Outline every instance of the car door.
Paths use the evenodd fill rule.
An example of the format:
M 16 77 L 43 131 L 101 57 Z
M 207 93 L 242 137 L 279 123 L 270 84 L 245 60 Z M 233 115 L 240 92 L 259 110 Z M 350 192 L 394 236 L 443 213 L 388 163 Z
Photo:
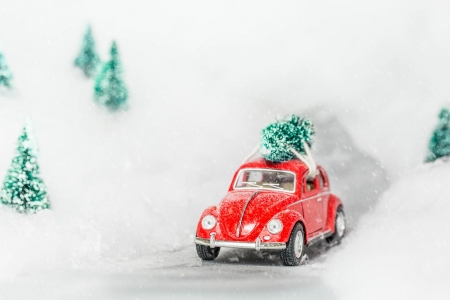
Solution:
M 319 182 L 319 187 L 322 200 L 318 202 L 322 202 L 322 212 L 323 226 L 321 227 L 325 228 L 326 224 L 327 217 L 328 211 L 328 203 L 330 194 L 329 191 L 329 184 L 327 175 L 325 171 L 321 168 L 319 168 L 319 173 L 317 177 Z
M 322 229 L 324 225 L 323 203 L 322 192 L 320 188 L 320 184 L 317 176 L 313 179 L 309 179 L 305 176 L 303 179 L 303 194 L 302 201 L 304 217 L 306 224 L 305 224 L 308 234 L 308 235 L 312 235 Z

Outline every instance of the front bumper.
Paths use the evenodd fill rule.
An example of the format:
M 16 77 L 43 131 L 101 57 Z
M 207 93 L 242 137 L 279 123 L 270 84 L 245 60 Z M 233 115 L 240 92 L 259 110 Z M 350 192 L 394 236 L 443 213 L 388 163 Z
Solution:
M 241 242 L 227 241 L 215 240 L 215 234 L 211 234 L 210 239 L 205 239 L 196 237 L 194 242 L 197 244 L 212 247 L 210 248 L 221 247 L 235 248 L 248 249 L 254 249 L 258 251 L 261 250 L 268 250 L 273 249 L 277 250 L 286 249 L 286 244 L 281 242 L 262 242 L 258 237 L 254 243 L 250 242 Z

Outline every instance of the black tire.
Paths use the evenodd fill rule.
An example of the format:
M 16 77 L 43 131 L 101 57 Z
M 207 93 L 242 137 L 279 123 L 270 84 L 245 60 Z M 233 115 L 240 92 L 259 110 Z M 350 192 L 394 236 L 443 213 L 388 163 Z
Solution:
M 220 247 L 210 248 L 212 247 L 196 244 L 196 248 L 198 256 L 203 260 L 214 260 L 218 255 L 220 251 Z
M 341 206 L 337 208 L 335 219 L 335 226 L 333 235 L 332 235 L 326 239 L 329 244 L 335 245 L 340 243 L 342 239 L 345 235 L 346 227 L 346 221 L 345 214 L 342 207 Z
M 292 231 L 289 239 L 286 245 L 286 249 L 281 250 L 280 255 L 283 264 L 287 266 L 297 266 L 301 264 L 303 256 L 304 256 L 306 248 L 305 241 L 304 237 L 305 237 L 303 226 L 298 222 L 294 227 Z

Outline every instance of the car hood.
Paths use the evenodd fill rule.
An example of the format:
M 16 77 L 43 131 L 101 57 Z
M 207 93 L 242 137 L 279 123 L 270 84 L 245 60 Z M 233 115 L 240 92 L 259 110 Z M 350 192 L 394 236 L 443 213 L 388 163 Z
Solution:
M 261 230 L 274 215 L 285 208 L 288 204 L 292 203 L 295 198 L 293 194 L 288 193 L 259 190 L 247 190 L 243 191 L 230 191 L 221 202 L 218 208 L 219 214 L 219 222 L 223 233 L 226 233 L 230 238 L 237 239 L 243 239 L 251 235 L 258 235 Z M 242 223 L 240 221 L 242 214 Z M 259 231 L 254 229 L 260 228 Z

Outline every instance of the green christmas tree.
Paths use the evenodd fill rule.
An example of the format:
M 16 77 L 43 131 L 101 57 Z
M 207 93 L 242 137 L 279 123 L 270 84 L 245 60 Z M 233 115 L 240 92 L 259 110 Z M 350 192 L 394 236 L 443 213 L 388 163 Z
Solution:
M 312 137 L 314 134 L 314 128 L 312 123 L 309 119 L 301 118 L 298 116 L 293 115 L 290 120 L 282 120 L 271 124 L 262 130 L 259 150 L 261 154 L 265 159 L 276 162 L 286 161 L 295 157 L 290 148 L 292 148 L 301 154 L 307 154 L 303 143 L 304 141 L 310 148 L 313 141 Z
M 428 149 L 429 149 L 429 153 L 426 159 L 426 162 L 432 162 L 441 157 L 446 157 L 450 156 L 450 113 L 447 108 L 443 108 L 439 115 L 439 123 L 435 129 L 431 138 Z
M 8 87 L 8 88 L 12 86 L 11 85 L 10 82 L 12 78 L 12 74 L 8 66 L 4 57 L 3 53 L 0 50 L 0 86 L 2 85 Z
M 111 59 L 103 65 L 101 70 L 96 77 L 94 90 L 96 102 L 106 106 L 111 110 L 117 110 L 126 107 L 128 95 L 128 91 L 122 78 L 122 67 L 120 61 L 116 43 L 114 41 L 110 51 Z
M 89 25 L 84 36 L 81 48 L 78 56 L 75 60 L 74 64 L 82 70 L 87 77 L 91 77 L 95 75 L 100 61 L 99 57 L 95 49 L 95 42 L 92 35 L 91 27 Z
M 31 131 L 28 123 L 24 128 L 22 133 L 18 140 L 18 145 L 15 156 L 12 161 L 11 166 L 6 175 L 0 194 L 0 202 L 9 206 L 20 212 L 36 212 L 45 209 L 49 209 L 50 205 L 45 184 L 41 178 L 39 167 L 37 163 L 36 150 L 33 140 L 30 136 Z

